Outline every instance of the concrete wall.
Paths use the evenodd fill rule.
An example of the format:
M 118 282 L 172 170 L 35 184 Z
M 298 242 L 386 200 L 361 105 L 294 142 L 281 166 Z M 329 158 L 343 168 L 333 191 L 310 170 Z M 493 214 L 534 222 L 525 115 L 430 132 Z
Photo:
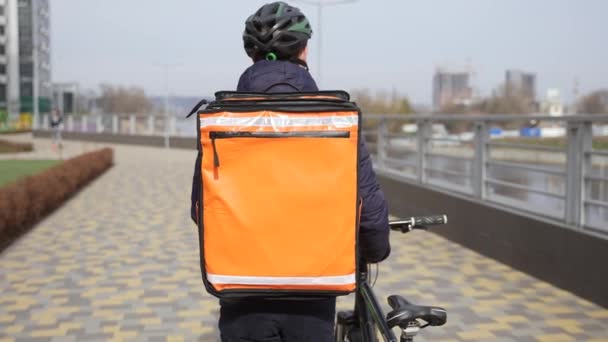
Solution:
M 608 240 L 575 230 L 560 224 L 534 218 L 478 201 L 426 188 L 412 183 L 406 182 L 397 175 L 378 171 L 379 180 L 389 202 L 391 214 L 401 217 L 405 217 L 446 213 L 449 218 L 449 224 L 432 230 L 436 233 L 473 250 L 603 306 L 608 308 Z

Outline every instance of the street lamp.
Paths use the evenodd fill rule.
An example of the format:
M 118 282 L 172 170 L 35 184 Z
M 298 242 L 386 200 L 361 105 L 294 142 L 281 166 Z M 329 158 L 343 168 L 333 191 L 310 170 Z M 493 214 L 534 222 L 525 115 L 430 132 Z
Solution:
M 32 40 L 33 51 L 32 58 L 32 95 L 33 101 L 32 106 L 33 118 L 34 126 L 38 126 L 39 115 L 39 70 L 39 57 L 38 59 L 40 45 L 39 41 L 38 15 L 39 15 L 38 11 L 37 2 L 31 2 L 32 20 L 32 29 L 33 33 Z M 40 127 L 33 127 L 38 128 Z
M 165 104 L 164 108 L 165 114 L 165 130 L 164 134 L 165 146 L 167 148 L 171 147 L 169 145 L 170 122 L 169 117 L 169 92 L 170 94 L 169 85 L 169 68 L 179 66 L 182 64 L 180 63 L 159 63 L 154 66 L 162 67 L 164 68 L 165 74 Z
M 325 1 L 319 0 L 315 1 L 311 0 L 294 0 L 294 1 L 317 7 L 318 19 L 317 30 L 318 38 L 318 49 L 317 53 L 318 63 L 318 75 L 317 80 L 320 88 L 321 87 L 322 77 L 321 60 L 322 56 L 321 52 L 322 48 L 322 38 L 321 34 L 322 30 L 322 12 L 324 6 L 330 6 L 344 4 L 353 3 L 359 0 L 343 0 Z

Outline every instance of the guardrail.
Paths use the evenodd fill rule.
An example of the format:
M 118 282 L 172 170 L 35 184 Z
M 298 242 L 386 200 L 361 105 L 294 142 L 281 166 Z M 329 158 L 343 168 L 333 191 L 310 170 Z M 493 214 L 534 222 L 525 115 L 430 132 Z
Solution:
M 390 114 L 386 115 L 368 114 L 363 119 L 363 134 L 368 144 L 376 168 L 406 181 L 466 196 L 564 223 L 583 231 L 597 233 L 608 238 L 608 115 L 583 115 L 556 117 L 541 115 L 469 115 L 449 114 L 415 115 Z M 68 132 L 164 136 L 165 146 L 169 148 L 169 137 L 196 137 L 195 120 L 184 120 L 173 117 L 142 115 L 108 114 L 96 116 L 66 116 L 61 129 Z M 531 121 L 541 127 L 549 127 L 563 135 L 553 145 L 545 143 L 544 139 L 537 137 L 503 137 L 492 135 L 496 127 L 527 127 Z M 595 137 L 605 139 L 606 149 L 593 149 L 593 130 L 603 125 L 605 137 Z M 42 115 L 41 122 L 33 121 L 39 129 L 49 129 L 49 115 Z M 438 123 L 443 125 L 443 131 L 435 129 Z M 457 130 L 464 131 L 456 135 Z
M 377 169 L 398 177 L 403 180 L 447 191 L 525 212 L 540 217 L 560 221 L 578 229 L 608 236 L 608 149 L 593 149 L 593 128 L 608 130 L 608 115 L 582 115 L 558 117 L 539 115 L 436 115 L 365 115 L 364 120 L 364 134 Z M 512 126 L 522 128 L 529 126 L 531 121 L 538 127 L 549 127 L 564 134 L 548 140 L 541 137 L 518 137 L 506 138 L 490 134 L 498 127 Z M 448 132 L 458 125 L 465 126 L 463 134 Z M 595 138 L 600 139 L 608 145 L 608 136 Z M 409 133 L 403 132 L 405 126 Z
M 165 134 L 177 136 L 184 135 L 196 135 L 195 124 L 190 121 L 191 125 L 191 132 L 185 133 L 178 123 L 186 121 L 172 116 L 157 115 L 117 114 L 105 114 L 101 115 L 66 115 L 61 126 L 62 131 L 74 132 L 107 133 L 137 135 L 163 135 Z M 50 129 L 50 114 L 42 114 L 40 122 L 34 120 L 34 129 Z
M 159 136 L 164 137 L 166 147 L 169 147 L 170 137 L 196 137 L 196 121 L 179 118 L 174 116 L 137 114 L 102 114 L 100 115 L 65 115 L 59 129 L 64 132 L 87 133 L 99 133 L 120 135 L 127 136 Z M 50 130 L 50 114 L 41 114 L 39 118 L 34 120 L 33 125 L 35 130 Z

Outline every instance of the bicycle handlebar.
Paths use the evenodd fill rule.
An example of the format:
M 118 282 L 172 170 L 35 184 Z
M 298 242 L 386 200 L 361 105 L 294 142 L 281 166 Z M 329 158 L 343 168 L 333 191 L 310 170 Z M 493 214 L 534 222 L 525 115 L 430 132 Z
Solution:
M 446 215 L 434 215 L 428 216 L 413 217 L 404 220 L 394 221 L 389 222 L 390 229 L 400 231 L 404 233 L 411 231 L 413 229 L 425 229 L 429 226 L 436 225 L 440 225 L 447 224 L 448 220 Z

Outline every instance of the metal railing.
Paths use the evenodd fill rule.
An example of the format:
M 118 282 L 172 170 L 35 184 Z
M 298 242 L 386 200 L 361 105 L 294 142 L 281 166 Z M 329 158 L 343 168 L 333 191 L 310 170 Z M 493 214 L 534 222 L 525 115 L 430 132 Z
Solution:
M 182 121 L 173 116 L 155 115 L 117 114 L 103 114 L 99 115 L 68 115 L 64 117 L 61 130 L 70 132 L 123 134 L 134 135 L 158 135 L 185 136 L 196 135 L 196 128 L 194 121 L 189 121 L 191 127 L 191 132 L 185 132 L 183 128 L 178 124 Z M 42 114 L 40 120 L 34 120 L 34 129 L 50 129 L 50 114 Z
M 407 181 L 455 193 L 564 223 L 574 227 L 608 236 L 608 149 L 593 149 L 594 125 L 604 125 L 605 145 L 608 146 L 608 115 L 583 115 L 556 117 L 537 115 L 413 115 L 384 115 L 368 114 L 363 119 L 363 134 L 377 169 L 389 173 Z M 106 114 L 94 116 L 67 116 L 62 126 L 63 131 L 98 133 L 165 136 L 166 147 L 170 136 L 196 136 L 196 121 L 179 119 L 172 117 L 145 115 Z M 507 138 L 492 135 L 491 128 L 512 126 L 523 127 L 532 121 L 561 131 L 561 144 L 535 144 L 543 139 L 524 137 Z M 49 130 L 49 115 L 43 115 L 39 120 L 34 120 L 35 127 Z M 441 132 L 437 132 L 437 124 L 450 126 L 465 125 L 459 129 L 450 127 Z M 409 125 L 407 132 L 402 129 Z
M 98 115 L 67 115 L 63 118 L 63 122 L 60 126 L 60 130 L 67 132 L 131 135 L 140 135 L 163 136 L 166 147 L 170 147 L 170 137 L 196 137 L 196 120 L 189 120 L 173 116 L 136 114 L 100 114 Z M 41 114 L 39 118 L 34 118 L 33 123 L 34 129 L 39 129 L 46 130 L 50 129 L 50 114 Z
M 582 115 L 558 117 L 538 115 L 449 115 L 445 114 L 425 115 L 370 115 L 364 116 L 364 134 L 377 169 L 399 177 L 403 180 L 455 193 L 564 223 L 570 226 L 608 236 L 608 150 L 593 149 L 593 127 L 603 128 L 604 137 L 595 137 L 608 144 L 608 115 Z M 490 133 L 498 127 L 527 127 L 533 121 L 538 133 L 542 129 L 553 130 L 554 139 L 535 137 L 517 137 L 518 129 L 512 129 L 510 138 Z M 457 125 L 466 126 L 460 134 L 450 133 L 448 127 Z M 437 132 L 438 123 L 443 132 Z M 407 134 L 401 129 L 408 126 Z

